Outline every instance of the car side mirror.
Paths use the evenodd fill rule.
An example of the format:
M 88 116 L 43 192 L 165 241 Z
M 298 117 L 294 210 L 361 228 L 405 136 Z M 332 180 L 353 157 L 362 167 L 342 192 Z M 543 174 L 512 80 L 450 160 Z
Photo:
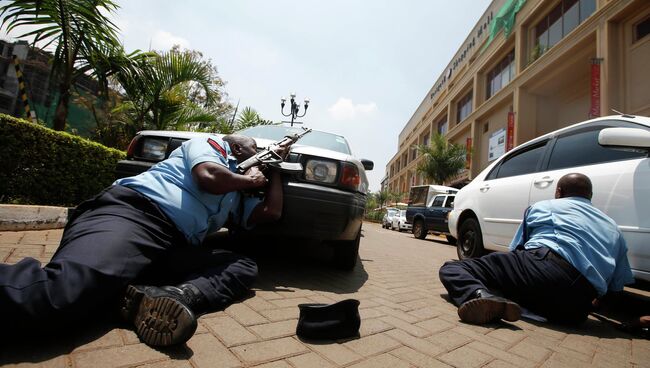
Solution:
M 598 143 L 602 146 L 616 148 L 614 147 L 650 149 L 650 132 L 646 130 L 635 128 L 606 128 L 601 130 L 598 137 Z
M 369 170 L 367 171 L 373 170 L 374 166 L 374 162 L 370 160 L 366 159 L 362 159 L 360 160 L 365 170 Z

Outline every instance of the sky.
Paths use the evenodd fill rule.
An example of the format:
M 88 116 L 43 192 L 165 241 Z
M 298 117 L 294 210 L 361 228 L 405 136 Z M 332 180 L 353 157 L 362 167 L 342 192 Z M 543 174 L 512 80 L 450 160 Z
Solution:
M 291 1 L 233 0 L 229 1 L 199 0 L 176 1 L 164 0 L 115 0 L 120 7 L 113 16 L 126 50 L 166 50 L 175 45 L 200 51 L 217 66 L 220 75 L 227 83 L 225 88 L 231 103 L 255 108 L 263 118 L 275 121 L 285 120 L 280 111 L 280 98 L 295 92 L 300 103 L 306 98 L 311 100 L 306 116 L 300 119 L 308 127 L 345 136 L 355 157 L 374 160 L 374 170 L 367 172 L 371 191 L 379 191 L 387 162 L 397 153 L 398 135 L 491 1 L 487 0 L 365 0 Z

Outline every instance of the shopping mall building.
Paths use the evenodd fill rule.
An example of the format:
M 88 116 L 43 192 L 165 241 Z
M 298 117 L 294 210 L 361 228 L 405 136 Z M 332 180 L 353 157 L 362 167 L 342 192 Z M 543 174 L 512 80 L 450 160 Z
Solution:
M 466 159 L 466 170 L 445 184 L 461 187 L 467 183 L 498 157 L 514 147 L 538 136 L 592 117 L 613 114 L 612 109 L 626 113 L 650 116 L 650 0 L 494 0 L 484 13 L 440 76 L 435 82 L 399 135 L 397 152 L 387 165 L 382 188 L 398 193 L 407 193 L 412 185 L 431 184 L 416 171 L 419 159 L 415 146 L 422 144 L 428 145 L 433 134 L 438 131 L 450 141 L 467 147 L 471 153 Z M 507 26 L 493 29 L 493 24 Z M 514 16 L 514 23 L 506 22 Z

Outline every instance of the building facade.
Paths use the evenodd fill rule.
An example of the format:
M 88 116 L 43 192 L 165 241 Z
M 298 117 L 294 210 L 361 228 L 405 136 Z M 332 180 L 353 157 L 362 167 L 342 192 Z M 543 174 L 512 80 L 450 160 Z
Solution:
M 451 142 L 465 146 L 471 154 L 466 159 L 466 170 L 445 184 L 460 187 L 467 183 L 497 158 L 517 145 L 557 129 L 597 116 L 614 114 L 613 109 L 630 114 L 650 116 L 650 0 L 494 0 L 399 134 L 397 152 L 386 166 L 385 189 L 398 193 L 407 193 L 412 185 L 431 184 L 416 171 L 421 158 L 414 146 L 429 143 L 434 132 L 442 134 Z M 490 39 L 491 24 L 516 11 L 515 21 L 509 34 L 502 30 Z

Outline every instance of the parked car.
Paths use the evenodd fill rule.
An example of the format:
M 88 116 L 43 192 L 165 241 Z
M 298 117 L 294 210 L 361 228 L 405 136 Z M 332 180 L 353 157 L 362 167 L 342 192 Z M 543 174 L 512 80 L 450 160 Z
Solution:
M 383 217 L 382 222 L 382 228 L 386 228 L 387 229 L 391 226 L 393 218 L 398 212 L 400 210 L 397 208 L 387 208 L 386 213 Z
M 558 179 L 567 173 L 578 172 L 587 175 L 593 183 L 592 204 L 615 220 L 623 234 L 628 247 L 628 257 L 636 278 L 650 281 L 650 160 L 648 156 L 650 149 L 650 118 L 625 115 L 618 115 L 594 119 L 551 132 L 521 145 L 497 159 L 457 193 L 454 208 L 449 217 L 450 234 L 458 238 L 457 252 L 459 258 L 478 257 L 487 249 L 505 251 L 510 243 L 527 207 L 535 202 L 553 198 Z
M 345 138 L 335 134 L 313 130 L 292 146 L 287 162 L 302 163 L 303 171 L 298 174 L 283 174 L 283 184 L 284 204 L 282 218 L 276 223 L 258 226 L 251 232 L 256 235 L 301 238 L 325 242 L 334 248 L 334 264 L 340 269 L 352 269 L 356 264 L 362 224 L 368 190 L 368 182 L 365 170 L 373 170 L 374 162 L 364 159 L 360 160 L 354 157 Z M 156 163 L 164 159 L 185 140 L 196 137 L 210 136 L 205 133 L 162 131 L 141 131 L 133 139 L 127 151 L 127 158 L 118 163 L 116 172 L 118 177 L 135 175 L 144 171 Z M 237 133 L 255 138 L 258 147 L 262 148 L 290 134 L 301 132 L 300 128 L 272 125 L 265 125 L 248 128 Z
M 406 221 L 406 210 L 399 210 L 398 214 L 395 215 L 392 220 L 391 227 L 392 230 L 397 230 L 400 232 L 407 230 L 411 230 L 412 226 L 411 224 Z
M 455 194 L 459 190 L 451 187 L 436 185 L 425 185 L 421 186 L 413 186 L 410 191 L 409 196 L 409 204 L 406 211 L 406 219 L 408 224 L 412 224 L 412 228 L 414 236 L 419 239 L 424 239 L 430 233 L 437 235 L 445 235 L 449 244 L 456 244 L 456 239 L 449 232 L 447 217 L 453 207 Z

